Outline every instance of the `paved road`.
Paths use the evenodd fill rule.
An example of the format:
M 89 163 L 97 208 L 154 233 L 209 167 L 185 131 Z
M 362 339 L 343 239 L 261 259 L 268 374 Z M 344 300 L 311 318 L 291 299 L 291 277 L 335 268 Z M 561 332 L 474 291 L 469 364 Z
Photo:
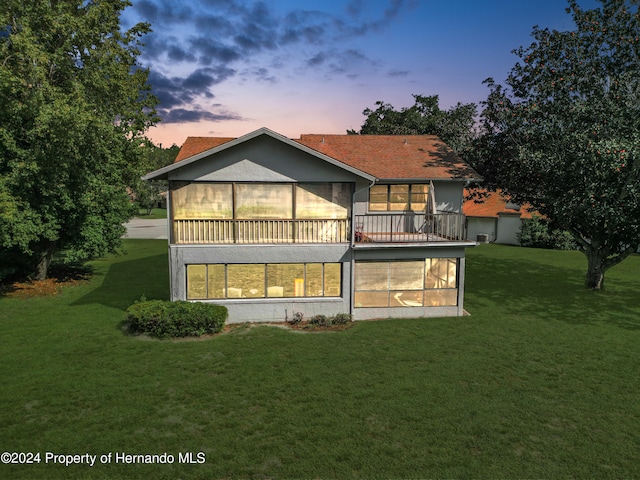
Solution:
M 127 232 L 123 238 L 150 239 L 167 239 L 167 219 L 143 219 L 135 218 L 125 224 Z

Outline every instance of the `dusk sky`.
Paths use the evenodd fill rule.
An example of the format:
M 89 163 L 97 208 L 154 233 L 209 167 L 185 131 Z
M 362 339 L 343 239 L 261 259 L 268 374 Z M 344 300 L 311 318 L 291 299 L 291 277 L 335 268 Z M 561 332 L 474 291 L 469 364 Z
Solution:
M 150 82 L 160 102 L 158 109 L 163 121 L 149 132 L 150 138 L 166 147 L 183 143 L 187 136 L 215 136 L 238 137 L 261 127 L 267 127 L 293 139 L 305 133 L 343 134 L 348 129 L 359 129 L 364 121 L 363 110 L 380 100 L 399 108 L 413 105 L 412 94 L 439 95 L 441 108 L 446 109 L 457 103 L 478 103 L 486 98 L 488 90 L 481 82 L 489 76 L 501 83 L 518 59 L 511 51 L 521 45 L 530 45 L 533 25 L 565 30 L 573 26 L 565 0 L 193 0 L 187 2 L 168 0 L 133 0 L 122 19 L 126 28 L 139 21 L 150 22 L 154 31 L 144 38 L 145 46 L 139 63 L 151 69 Z M 600 4 L 595 0 L 579 0 L 582 8 L 592 8 Z

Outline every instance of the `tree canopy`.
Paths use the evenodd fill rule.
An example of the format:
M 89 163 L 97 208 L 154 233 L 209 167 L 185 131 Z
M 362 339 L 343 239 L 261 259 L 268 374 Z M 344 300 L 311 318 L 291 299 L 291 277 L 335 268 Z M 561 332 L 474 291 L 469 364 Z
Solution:
M 34 273 L 39 279 L 45 276 L 53 254 L 63 250 L 68 259 L 80 261 L 117 250 L 124 230 L 122 223 L 130 218 L 131 208 L 126 189 L 142 173 L 139 161 L 144 131 L 156 121 L 155 100 L 147 83 L 148 72 L 137 65 L 142 36 L 150 31 L 149 25 L 142 23 L 122 32 L 119 15 L 130 3 L 126 0 L 6 0 L 0 4 L 0 116 L 0 270 L 0 277 L 20 271 Z
M 495 179 L 516 202 L 529 204 L 556 225 L 571 232 L 588 261 L 586 284 L 589 289 L 603 288 L 605 271 L 621 261 L 637 249 L 640 241 L 640 18 L 637 0 L 600 0 L 600 8 L 583 10 L 575 0 L 569 0 L 567 10 L 575 26 L 567 32 L 534 27 L 531 45 L 514 50 L 519 60 L 512 69 L 504 87 L 491 79 L 487 80 L 490 93 L 482 114 L 482 149 L 493 158 L 483 172 L 491 171 L 497 175 Z
M 391 105 L 378 100 L 375 110 L 367 108 L 362 113 L 367 117 L 359 132 L 348 131 L 352 134 L 425 135 L 423 134 L 437 135 L 455 151 L 460 153 L 469 147 L 475 135 L 475 129 L 476 105 L 472 103 L 468 104 L 459 103 L 448 110 L 441 110 L 439 106 L 439 99 L 438 95 L 427 96 L 413 95 L 415 101 L 413 106 L 397 110 Z

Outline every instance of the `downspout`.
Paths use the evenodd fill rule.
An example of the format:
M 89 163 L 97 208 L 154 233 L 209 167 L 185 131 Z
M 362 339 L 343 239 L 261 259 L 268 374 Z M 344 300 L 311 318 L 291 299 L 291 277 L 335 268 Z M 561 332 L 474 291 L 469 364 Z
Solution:
M 350 289 L 349 293 L 350 297 L 349 304 L 349 313 L 353 318 L 354 310 L 355 279 L 355 257 L 354 253 L 355 241 L 355 215 L 356 195 L 365 190 L 369 190 L 374 185 L 378 179 L 372 180 L 370 185 L 354 191 L 352 195 L 352 203 L 351 226 L 352 224 L 351 233 L 351 248 L 350 271 Z
M 174 293 L 174 287 L 175 283 L 173 280 L 173 255 L 172 246 L 173 218 L 171 198 L 172 196 L 171 181 L 167 180 L 166 204 L 167 210 L 167 229 L 166 227 L 168 243 L 168 255 L 170 295 L 170 300 L 175 302 Z

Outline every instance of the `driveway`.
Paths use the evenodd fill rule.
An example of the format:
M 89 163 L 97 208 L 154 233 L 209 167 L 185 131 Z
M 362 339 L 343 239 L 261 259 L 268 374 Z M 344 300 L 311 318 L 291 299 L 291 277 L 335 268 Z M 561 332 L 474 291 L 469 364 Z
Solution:
M 167 239 L 167 219 L 144 219 L 134 218 L 125 224 L 127 231 L 123 238 L 142 239 Z

